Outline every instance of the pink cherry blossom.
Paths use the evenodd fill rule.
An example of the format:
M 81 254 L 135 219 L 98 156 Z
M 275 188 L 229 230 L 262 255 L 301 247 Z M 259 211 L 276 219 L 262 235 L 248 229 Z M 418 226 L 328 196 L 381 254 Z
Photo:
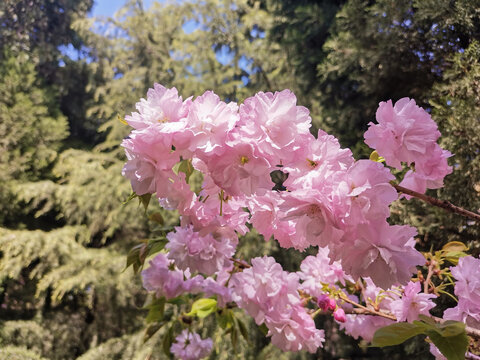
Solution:
M 350 191 L 347 195 L 350 200 L 350 207 L 347 221 L 355 225 L 366 220 L 385 219 L 390 216 L 389 205 L 398 198 L 397 192 L 389 182 L 395 178 L 389 170 L 379 163 L 368 160 L 359 160 L 352 165 L 348 170 L 345 178 Z
M 302 281 L 300 289 L 312 296 L 317 297 L 317 301 L 320 301 L 320 298 L 324 296 L 323 284 L 327 284 L 330 286 L 336 287 L 335 283 L 339 282 L 345 286 L 345 280 L 353 281 L 353 279 L 345 274 L 339 262 L 332 262 L 328 256 L 329 252 L 328 248 L 322 248 L 320 247 L 316 256 L 307 256 L 302 262 L 300 266 L 301 271 L 297 273 Z
M 444 177 L 452 172 L 452 167 L 448 166 L 447 159 L 452 154 L 448 151 L 444 150 L 436 144 L 432 144 L 431 148 L 428 152 L 428 157 L 418 159 L 415 163 L 415 170 L 409 170 L 404 177 L 400 185 L 420 193 L 425 193 L 426 189 L 435 189 L 443 187 L 443 181 Z
M 186 360 L 198 360 L 204 358 L 209 355 L 212 349 L 213 345 L 213 341 L 209 338 L 202 340 L 199 334 L 191 332 L 187 328 L 175 338 L 175 342 L 171 345 L 170 351 L 177 359 Z
M 232 298 L 240 308 L 244 309 L 249 315 L 253 317 L 258 325 L 264 322 L 266 315 L 272 320 L 283 318 L 285 313 L 290 314 L 291 308 L 301 304 L 301 300 L 298 293 L 299 279 L 295 273 L 289 273 L 283 270 L 281 266 L 271 257 L 266 257 L 260 258 L 251 259 L 252 267 L 245 269 L 239 273 L 235 273 L 232 277 L 229 285 L 232 289 Z
M 380 103 L 376 114 L 377 124 L 369 123 L 369 129 L 364 133 L 365 141 L 371 148 L 376 149 L 379 154 L 384 157 L 387 164 L 401 170 L 401 162 L 405 162 L 409 165 L 414 162 L 420 157 L 428 156 L 427 151 L 430 147 L 430 145 L 435 143 L 440 135 L 436 124 L 427 112 L 416 105 L 415 101 L 408 98 L 402 98 L 393 105 L 391 100 Z
M 325 340 L 323 330 L 316 329 L 315 323 L 311 317 L 302 306 L 296 306 L 291 309 L 289 316 L 278 319 L 279 318 L 270 319 L 267 315 L 266 320 L 266 324 L 269 331 L 267 335 L 271 337 L 272 344 L 285 351 L 295 351 L 306 350 L 311 353 L 315 353 Z
M 417 266 L 425 264 L 425 257 L 414 248 L 415 242 L 413 236 L 417 234 L 415 228 L 407 226 L 390 225 L 385 221 L 378 221 L 359 224 L 353 233 L 349 233 L 345 237 L 343 246 L 338 246 L 334 248 L 333 258 L 341 261 L 344 271 L 356 278 L 369 276 L 377 284 L 383 288 L 387 288 L 394 284 L 405 284 L 409 281 Z
M 346 314 L 346 321 L 340 324 L 340 329 L 344 330 L 346 334 L 350 335 L 355 339 L 362 338 L 369 343 L 373 338 L 375 332 L 379 329 L 394 323 L 393 321 L 382 317 L 369 315 L 358 315 Z
M 298 151 L 297 159 L 295 159 L 284 167 L 284 171 L 290 174 L 286 184 L 290 190 L 296 189 L 301 187 L 304 182 L 311 183 L 314 178 L 318 177 L 318 171 L 326 171 L 321 168 L 325 168 L 331 171 L 345 171 L 353 164 L 354 160 L 350 149 L 341 149 L 338 139 L 332 136 L 319 129 L 317 138 L 308 138 L 309 141 L 304 142 L 302 148 Z M 301 180 L 302 177 L 307 175 L 311 180 Z
M 223 153 L 225 141 L 229 132 L 233 130 L 239 119 L 238 110 L 238 105 L 233 102 L 227 104 L 219 99 L 219 97 L 211 91 L 207 91 L 203 95 L 196 98 L 191 105 L 187 120 L 188 125 L 187 129 L 192 132 L 194 137 L 191 142 L 189 147 L 192 152 L 196 152 L 204 156 L 212 154 L 219 154 Z
M 418 319 L 419 314 L 430 316 L 429 310 L 437 305 L 430 299 L 436 298 L 436 295 L 432 294 L 426 294 L 422 292 L 421 286 L 420 282 L 414 282 L 410 281 L 404 289 L 403 294 L 401 298 L 393 301 L 390 305 L 390 310 L 396 317 L 398 322 L 406 321 L 411 322 Z
M 178 96 L 178 92 L 176 88 L 168 89 L 159 84 L 155 83 L 153 89 L 149 89 L 147 93 L 147 99 L 142 99 L 136 104 L 136 108 L 139 112 L 135 112 L 125 118 L 128 124 L 134 128 L 140 130 L 152 126 L 161 127 L 175 126 L 180 128 L 186 126 L 180 120 L 186 117 L 190 103 L 190 98 L 183 102 L 181 97 Z
M 175 261 L 175 263 L 180 269 L 185 270 L 189 268 L 191 272 L 197 271 L 207 275 L 211 275 L 220 270 L 230 265 L 230 257 L 233 256 L 238 240 L 235 233 L 228 234 L 220 229 L 210 232 L 201 237 L 200 233 L 194 231 L 192 226 L 186 227 L 175 227 L 175 232 L 169 232 L 167 235 L 168 243 L 165 247 L 169 250 L 168 258 Z
M 447 309 L 444 313 L 444 319 L 450 320 L 463 321 L 468 325 L 478 328 L 480 327 L 480 259 L 471 256 L 467 256 L 459 259 L 457 266 L 451 268 L 451 272 L 457 281 L 456 281 L 454 291 L 458 298 L 458 303 L 456 307 Z
M 177 269 L 170 270 L 170 263 L 165 254 L 159 253 L 154 259 L 150 261 L 150 267 L 142 271 L 143 286 L 144 286 L 146 290 L 155 292 L 157 297 L 165 296 L 168 300 L 186 292 L 196 293 L 201 291 L 201 286 L 204 278 L 200 276 L 191 277 L 188 271 L 183 272 Z
M 164 144 L 161 140 L 161 135 L 155 132 L 135 131 L 130 134 L 129 138 L 125 139 L 121 144 L 125 149 L 128 160 L 123 169 L 122 175 L 130 180 L 134 191 L 139 195 L 150 193 L 154 193 L 156 189 L 157 176 L 161 173 L 166 173 L 165 178 L 174 173 L 171 170 L 172 166 L 180 160 L 179 154 L 171 151 L 171 146 Z
M 254 143 L 243 142 L 239 142 L 233 146 L 224 146 L 222 154 L 210 156 L 206 160 L 209 174 L 217 186 L 224 190 L 227 195 L 233 196 L 250 195 L 256 193 L 264 193 L 272 188 L 274 184 L 272 182 L 269 175 L 272 169 L 269 163 L 261 156 L 257 155 Z
M 302 190 L 297 190 L 283 194 L 284 202 L 280 204 L 280 210 L 285 214 L 281 220 L 290 220 L 295 224 L 296 232 L 293 236 L 291 241 L 296 249 L 301 250 L 313 245 L 324 246 L 337 241 L 342 237 L 343 231 L 337 225 L 333 213 L 332 205 L 330 205 L 326 194 L 312 189 L 306 189 Z
M 240 113 L 242 129 L 244 136 L 251 139 L 257 143 L 260 152 L 265 156 L 278 164 L 281 162 L 285 164 L 292 160 L 302 144 L 312 137 L 309 131 L 311 120 L 308 109 L 300 106 L 296 106 L 296 96 L 289 90 L 284 90 L 280 92 L 270 93 L 259 92 L 254 96 L 245 100 L 240 109 Z

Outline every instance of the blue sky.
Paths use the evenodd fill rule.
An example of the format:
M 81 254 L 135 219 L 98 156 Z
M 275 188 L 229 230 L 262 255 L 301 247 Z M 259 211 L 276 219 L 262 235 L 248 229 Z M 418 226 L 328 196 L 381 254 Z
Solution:
M 90 16 L 112 16 L 126 1 L 120 0 L 95 0 L 93 8 L 91 12 Z M 153 0 L 143 0 L 144 6 L 146 9 L 155 1 Z
M 89 14 L 90 17 L 110 17 L 123 6 L 126 0 L 95 0 L 93 7 Z M 217 53 L 217 60 L 224 65 L 230 63 L 233 58 L 233 54 L 229 53 L 228 47 L 223 46 Z M 61 51 L 72 59 L 76 60 L 79 56 L 79 52 L 73 48 L 72 45 L 60 47 Z M 198 25 L 192 20 L 186 22 L 183 27 L 183 30 L 187 33 L 193 32 Z M 149 8 L 153 2 L 162 2 L 165 0 L 143 0 L 143 4 L 145 9 Z M 239 64 L 242 68 L 247 69 L 248 67 L 248 61 L 242 57 Z

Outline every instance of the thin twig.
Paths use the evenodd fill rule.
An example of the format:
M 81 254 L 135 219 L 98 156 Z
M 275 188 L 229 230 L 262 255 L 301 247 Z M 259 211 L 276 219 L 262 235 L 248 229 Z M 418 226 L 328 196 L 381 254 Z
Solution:
M 391 181 L 392 186 L 398 191 L 405 194 L 418 198 L 430 204 L 444 209 L 444 210 L 452 212 L 475 220 L 480 222 L 480 214 L 464 209 L 449 202 L 449 201 L 437 199 L 427 195 L 405 188 L 392 182 Z
M 240 260 L 236 259 L 232 257 L 229 259 L 233 261 L 233 262 L 238 264 L 239 265 L 244 268 L 249 268 L 252 266 L 247 263 Z
M 427 294 L 429 293 L 429 285 L 431 278 L 433 274 L 433 272 L 434 264 L 435 264 L 433 260 L 431 260 L 428 268 L 428 272 L 427 277 L 424 283 L 424 293 Z
M 394 315 L 380 311 L 373 310 L 366 307 L 349 299 L 349 298 L 344 295 L 340 295 L 340 298 L 344 301 L 358 308 L 353 309 L 352 313 L 359 314 L 380 316 L 397 322 L 397 318 Z M 480 339 L 480 330 L 472 327 L 466 326 L 465 328 L 466 334 L 476 339 Z M 432 319 L 439 323 L 443 323 L 447 321 L 447 320 L 432 316 Z
M 340 295 L 340 298 L 344 301 L 358 308 L 363 310 L 364 314 L 380 316 L 391 320 L 396 321 L 397 320 L 395 316 L 393 315 L 371 309 L 368 308 L 356 302 L 351 300 L 347 297 L 343 295 Z

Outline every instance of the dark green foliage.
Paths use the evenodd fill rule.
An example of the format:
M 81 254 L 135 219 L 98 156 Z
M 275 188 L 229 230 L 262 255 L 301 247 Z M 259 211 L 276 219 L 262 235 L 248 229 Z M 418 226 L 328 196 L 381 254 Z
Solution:
M 41 76 L 50 81 L 54 77 L 60 54 L 59 46 L 69 44 L 78 50 L 81 46 L 81 40 L 71 26 L 72 22 L 76 19 L 85 16 L 92 6 L 94 0 L 5 0 L 0 3 L 0 49 L 12 49 L 17 53 L 28 53 L 32 55 L 32 62 L 38 66 Z
M 68 135 L 66 118 L 61 114 L 58 107 L 55 103 L 55 98 L 49 89 L 42 86 L 42 81 L 38 77 L 28 55 L 15 56 L 7 52 L 0 63 L 0 171 L 5 178 L 19 178 L 35 180 L 45 175 L 49 168 L 55 160 L 62 140 Z

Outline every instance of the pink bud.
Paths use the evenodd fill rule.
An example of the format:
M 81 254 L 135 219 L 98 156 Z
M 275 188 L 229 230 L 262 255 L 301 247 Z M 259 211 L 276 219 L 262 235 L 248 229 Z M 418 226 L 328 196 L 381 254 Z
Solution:
M 324 311 L 329 310 L 333 310 L 336 308 L 336 304 L 335 300 L 329 297 L 328 295 L 324 294 L 317 298 L 317 303 L 320 309 L 321 309 Z
M 346 317 L 345 313 L 343 309 L 339 307 L 339 308 L 336 309 L 333 314 L 334 315 L 334 319 L 338 321 L 338 322 L 342 322 L 342 323 L 346 322 Z

